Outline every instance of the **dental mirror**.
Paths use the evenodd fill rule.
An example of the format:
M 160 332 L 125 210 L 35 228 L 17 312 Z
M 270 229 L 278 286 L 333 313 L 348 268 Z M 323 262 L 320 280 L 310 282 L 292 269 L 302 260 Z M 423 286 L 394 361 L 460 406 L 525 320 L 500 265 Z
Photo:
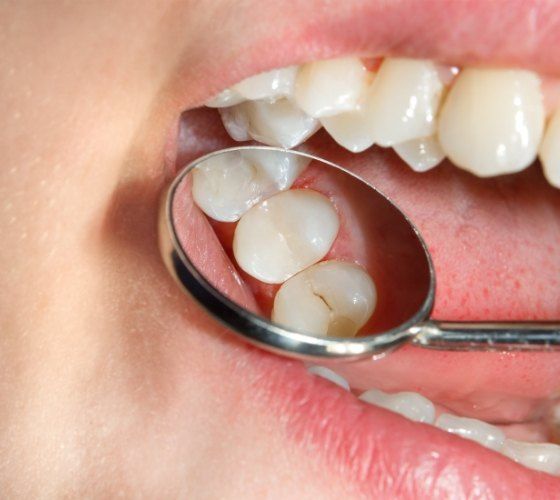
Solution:
M 196 160 L 180 171 L 164 193 L 159 218 L 159 241 L 163 260 L 178 284 L 210 314 L 240 336 L 261 347 L 287 356 L 311 360 L 328 358 L 350 360 L 380 355 L 406 343 L 428 348 L 452 350 L 548 350 L 560 348 L 560 324 L 551 322 L 503 323 L 441 322 L 429 319 L 435 296 L 435 272 L 429 252 L 417 228 L 395 204 L 374 187 L 344 168 L 321 158 L 301 152 L 261 146 L 246 146 L 217 151 Z

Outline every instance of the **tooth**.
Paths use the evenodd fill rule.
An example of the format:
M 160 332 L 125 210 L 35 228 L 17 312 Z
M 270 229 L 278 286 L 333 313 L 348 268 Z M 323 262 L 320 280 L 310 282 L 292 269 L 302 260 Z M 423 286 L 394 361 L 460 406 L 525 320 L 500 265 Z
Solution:
M 352 152 L 357 153 L 364 151 L 373 145 L 375 141 L 370 124 L 370 117 L 367 107 L 365 103 L 361 103 L 356 110 L 346 112 L 333 116 L 325 117 L 320 120 L 325 129 L 334 140 L 343 147 Z
M 330 200 L 320 193 L 307 189 L 297 189 L 280 193 L 253 207 L 242 216 L 235 230 L 233 245 L 234 255 L 240 267 L 250 275 L 266 283 L 281 283 L 300 271 L 322 259 L 330 249 L 338 232 L 339 224 L 338 216 Z
M 311 266 L 288 280 L 281 287 L 275 297 L 272 317 L 273 321 L 300 332 L 321 336 L 353 337 L 359 330 L 370 319 L 376 304 L 376 291 L 374 283 L 367 273 L 359 266 L 354 264 L 331 260 Z
M 248 78 L 235 85 L 233 88 L 240 95 L 245 98 L 250 100 L 265 99 L 273 100 L 281 97 L 285 97 L 292 94 L 298 69 L 296 65 L 284 68 L 271 70 Z
M 511 439 L 506 439 L 503 447 L 501 453 L 513 460 L 529 468 L 555 475 L 560 475 L 560 446 L 550 443 L 532 443 L 516 441 Z
M 368 104 L 371 122 L 371 128 L 376 143 L 382 146 L 389 146 L 418 138 L 426 137 L 434 134 L 436 130 L 436 117 L 442 93 L 444 87 L 440 75 L 442 70 L 430 61 L 392 58 L 386 58 L 380 67 L 373 85 Z
M 400 158 L 404 161 L 416 172 L 425 172 L 438 165 L 446 157 L 435 135 L 434 136 L 415 139 L 394 145 L 393 148 Z
M 546 129 L 539 153 L 542 168 L 545 176 L 549 183 L 555 187 L 560 188 L 560 108 L 558 108 L 550 120 Z
M 441 109 L 438 131 L 439 141 L 443 150 L 454 164 L 479 176 L 484 177 L 516 172 L 525 168 L 535 160 L 543 132 L 545 114 L 539 77 L 532 72 L 521 70 L 476 69 L 470 68 L 462 71 L 455 81 Z
M 435 426 L 450 433 L 456 434 L 462 437 L 476 442 L 488 448 L 498 451 L 501 449 L 505 439 L 504 433 L 498 428 L 485 422 L 471 418 L 460 417 L 449 414 L 441 414 L 435 422 Z
M 273 154 L 269 151 L 242 151 L 235 155 L 219 156 L 208 159 L 193 171 L 193 181 L 192 192 L 194 200 L 204 213 L 213 219 L 226 222 L 232 222 L 237 220 L 251 207 L 262 200 L 280 191 L 288 189 L 309 163 L 309 159 L 297 156 Z
M 303 142 L 320 128 L 319 122 L 315 119 L 308 116 L 300 110 L 288 99 L 280 99 L 274 102 L 264 101 L 247 101 L 231 108 L 219 109 L 226 129 L 232 138 L 239 141 L 247 140 L 251 138 L 262 143 L 272 146 L 279 146 L 287 149 L 295 147 Z
M 313 374 L 323 378 L 339 386 L 348 391 L 350 390 L 348 382 L 341 376 L 332 370 L 328 368 L 321 366 L 317 366 L 316 365 L 308 367 L 308 371 Z
M 359 398 L 365 402 L 390 410 L 410 419 L 414 421 L 430 424 L 434 423 L 435 415 L 435 408 L 432 402 L 418 393 L 412 392 L 403 392 L 392 394 L 388 394 L 376 389 L 371 389 L 361 394 Z
M 301 67 L 296 80 L 295 93 L 295 99 L 299 107 L 309 115 L 316 118 L 334 115 L 342 112 L 351 110 L 356 108 L 360 97 L 366 86 L 370 77 L 364 64 L 357 58 L 340 58 L 309 63 Z
M 232 89 L 225 89 L 217 95 L 204 104 L 208 107 L 219 108 L 232 106 L 240 103 L 245 100 L 244 97 L 234 90 Z

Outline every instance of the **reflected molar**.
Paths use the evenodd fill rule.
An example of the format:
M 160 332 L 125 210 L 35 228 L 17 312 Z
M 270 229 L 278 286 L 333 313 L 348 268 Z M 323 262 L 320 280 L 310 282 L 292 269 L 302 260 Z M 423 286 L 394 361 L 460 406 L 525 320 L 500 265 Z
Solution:
M 539 152 L 543 172 L 548 182 L 555 187 L 560 188 L 560 108 L 558 108 L 550 120 L 547 127 Z
M 241 218 L 235 230 L 233 244 L 233 251 L 238 264 L 245 272 L 266 283 L 282 283 L 295 274 L 322 259 L 331 248 L 339 229 L 339 219 L 336 211 L 330 200 L 318 192 L 308 189 L 293 189 L 276 195 L 248 210 Z
M 412 168 L 415 172 L 425 172 L 435 167 L 444 160 L 445 155 L 435 135 L 428 137 L 416 139 L 394 145 L 393 148 L 400 158 Z
M 529 71 L 513 70 L 471 69 L 464 69 L 456 79 L 443 105 L 440 116 L 438 134 L 442 149 L 455 165 L 482 177 L 517 172 L 527 167 L 535 160 L 543 132 L 545 114 L 539 76 Z
M 507 457 L 529 468 L 555 475 L 560 475 L 560 446 L 549 443 L 531 443 L 518 441 L 510 439 L 506 439 L 503 447 L 501 451 Z
M 500 451 L 505 441 L 505 435 L 500 429 L 492 425 L 477 419 L 456 416 L 449 414 L 441 414 L 435 422 L 435 426 L 451 433 L 459 435 L 464 438 L 472 440 L 482 445 L 495 451 Z
M 281 159 L 276 155 L 272 156 L 265 151 L 241 151 L 235 156 L 228 156 L 226 160 L 222 155 L 209 159 L 193 171 L 193 181 L 192 192 L 194 200 L 200 209 L 208 216 L 218 221 L 229 222 L 237 221 L 244 213 L 257 203 L 279 192 L 290 188 L 294 181 L 306 167 L 310 160 L 304 157 L 288 155 L 283 155 Z
M 316 118 L 330 116 L 355 109 L 362 94 L 368 82 L 368 70 L 359 58 L 341 58 L 314 62 L 306 64 L 301 68 L 296 81 L 295 98 L 297 105 L 310 116 Z
M 419 138 L 431 136 L 436 132 L 436 118 L 444 86 L 441 77 L 441 72 L 433 62 L 425 60 L 420 60 L 393 58 L 387 58 L 381 65 L 371 91 L 368 104 L 370 117 L 370 125 L 377 144 L 385 147 Z
M 244 80 L 234 86 L 233 90 L 239 94 L 243 98 L 253 100 L 261 99 L 274 100 L 292 95 L 298 70 L 297 65 L 288 67 L 277 69 L 255 75 Z
M 420 394 L 413 392 L 403 392 L 392 394 L 388 394 L 376 389 L 370 389 L 360 395 L 359 399 L 365 402 L 381 407 L 399 414 L 411 420 L 428 424 L 433 424 L 435 417 L 435 408 L 432 402 Z
M 339 261 L 325 261 L 307 268 L 284 283 L 276 295 L 272 315 L 273 321 L 298 331 L 319 336 L 353 337 L 372 315 L 376 304 L 376 289 L 372 280 L 365 270 L 358 265 Z
M 319 122 L 296 107 L 289 99 L 282 98 L 273 102 L 263 100 L 255 101 L 246 101 L 236 106 L 220 109 L 222 120 L 227 131 L 234 140 L 245 141 L 251 138 L 264 144 L 286 148 L 292 148 L 302 143 L 317 131 L 320 127 Z

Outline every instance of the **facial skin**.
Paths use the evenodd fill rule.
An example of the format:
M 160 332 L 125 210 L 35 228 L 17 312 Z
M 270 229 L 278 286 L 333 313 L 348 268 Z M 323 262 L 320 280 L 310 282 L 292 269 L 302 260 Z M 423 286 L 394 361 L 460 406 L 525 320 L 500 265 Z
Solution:
M 162 264 L 157 247 L 156 222 L 158 198 L 169 173 L 178 111 L 194 106 L 256 68 L 237 65 L 237 57 L 252 58 L 250 39 L 275 21 L 278 35 L 289 29 L 289 19 L 304 19 L 306 7 L 289 1 L 279 15 L 274 4 L 214 0 L 207 2 L 123 2 L 119 4 L 42 2 L 6 3 L 0 9 L 4 27 L 0 52 L 1 149 L 4 161 L 0 171 L 0 326 L 0 489 L 6 497 L 123 497 L 256 498 L 337 498 L 359 495 L 343 470 L 327 468 L 312 446 L 292 438 L 289 427 L 281 426 L 262 372 L 294 363 L 261 356 L 232 338 L 174 285 Z M 228 64 L 227 77 L 208 88 L 203 75 L 221 73 Z M 253 34 L 245 34 L 248 19 L 263 19 Z M 502 61 L 516 57 L 513 51 L 498 47 Z

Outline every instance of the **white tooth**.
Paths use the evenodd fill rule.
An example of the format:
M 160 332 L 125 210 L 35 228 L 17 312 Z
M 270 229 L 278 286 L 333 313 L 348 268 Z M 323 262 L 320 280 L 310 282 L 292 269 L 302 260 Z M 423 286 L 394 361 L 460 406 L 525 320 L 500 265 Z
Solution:
M 539 155 L 544 174 L 549 183 L 555 187 L 560 188 L 560 108 L 558 108 L 550 120 L 546 129 L 542 143 L 540 147 Z
M 309 163 L 309 159 L 300 156 L 273 154 L 268 151 L 241 151 L 237 154 L 224 156 L 219 155 L 205 161 L 193 171 L 193 181 L 192 192 L 194 200 L 201 210 L 215 220 L 230 222 L 238 220 L 247 210 L 260 201 L 280 191 L 288 189 Z
M 248 78 L 235 85 L 233 88 L 238 94 L 247 99 L 255 100 L 260 99 L 268 99 L 273 100 L 281 97 L 285 97 L 292 94 L 298 69 L 296 65 L 284 68 L 271 70 Z
M 438 129 L 439 141 L 443 150 L 454 164 L 479 176 L 484 177 L 516 172 L 525 168 L 535 160 L 543 132 L 545 113 L 539 78 L 536 74 L 529 71 L 500 69 L 476 69 L 470 68 L 462 71 L 455 81 L 441 109 Z
M 244 97 L 237 92 L 233 89 L 225 89 L 213 98 L 206 102 L 205 105 L 208 107 L 219 108 L 232 106 L 240 103 L 245 100 Z
M 313 374 L 323 378 L 339 386 L 348 391 L 350 390 L 348 382 L 341 376 L 332 370 L 328 368 L 316 365 L 308 367 L 308 371 Z
M 352 152 L 357 153 L 364 151 L 373 145 L 375 141 L 370 122 L 370 115 L 367 107 L 365 103 L 361 103 L 355 110 L 346 112 L 332 116 L 325 117 L 320 120 L 325 129 L 334 140 L 343 147 Z
M 355 109 L 358 103 L 359 99 L 367 84 L 370 76 L 364 64 L 357 58 L 340 58 L 309 63 L 301 67 L 296 80 L 295 97 L 298 106 L 309 115 L 315 117 L 324 117 Z
M 436 117 L 444 86 L 440 76 L 441 71 L 432 61 L 388 58 L 381 64 L 373 85 L 368 105 L 371 116 L 371 128 L 376 143 L 382 146 L 390 146 L 410 140 L 429 136 L 434 134 L 436 130 Z
M 322 259 L 332 246 L 339 228 L 339 219 L 334 207 L 328 198 L 318 192 L 307 189 L 297 189 L 280 193 L 253 207 L 242 216 L 235 230 L 233 245 L 234 255 L 241 268 L 252 276 L 266 283 L 281 283 L 300 271 Z
M 307 268 L 284 283 L 275 296 L 272 319 L 275 322 L 305 333 L 321 336 L 352 337 L 370 319 L 376 304 L 376 288 L 370 276 L 358 265 L 339 261 L 326 261 Z
M 449 414 L 441 414 L 436 421 L 435 426 L 450 433 L 456 434 L 462 437 L 476 442 L 488 448 L 498 451 L 501 449 L 505 439 L 504 433 L 498 428 L 492 425 L 477 419 L 456 416 Z
M 241 142 L 250 140 L 249 131 L 249 120 L 243 104 L 233 106 L 224 108 L 219 108 L 219 112 L 224 126 L 231 138 Z
M 424 172 L 429 170 L 441 163 L 445 157 L 445 155 L 435 135 L 418 139 L 415 139 L 394 145 L 393 148 L 400 158 L 404 161 L 416 172 Z
M 503 447 L 501 453 L 513 460 L 529 468 L 555 475 L 560 475 L 560 446 L 550 443 L 532 443 L 516 441 L 511 439 L 506 439 Z
M 247 101 L 231 108 L 219 109 L 226 129 L 232 138 L 239 141 L 247 140 L 251 138 L 262 143 L 272 146 L 279 146 L 287 149 L 292 148 L 302 143 L 320 128 L 320 123 L 315 119 L 308 116 L 300 110 L 288 99 L 280 99 L 274 102 L 264 101 Z
M 435 408 L 432 402 L 420 394 L 413 392 L 403 392 L 392 394 L 388 394 L 376 389 L 370 389 L 360 395 L 359 399 L 363 401 L 392 411 L 400 414 L 414 421 L 430 424 L 434 423 L 435 415 Z

